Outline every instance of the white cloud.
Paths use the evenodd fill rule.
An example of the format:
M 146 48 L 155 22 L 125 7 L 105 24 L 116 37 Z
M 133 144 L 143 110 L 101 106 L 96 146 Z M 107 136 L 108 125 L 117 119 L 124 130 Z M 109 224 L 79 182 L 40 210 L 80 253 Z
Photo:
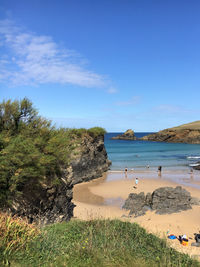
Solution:
M 126 106 L 138 104 L 140 101 L 140 96 L 133 96 L 133 97 L 126 101 L 120 101 L 115 103 L 115 105 L 120 106 Z
M 119 91 L 115 88 L 113 87 L 109 87 L 111 88 L 108 88 L 107 92 L 110 94 L 114 94 L 118 92 Z
M 171 115 L 177 114 L 190 113 L 194 111 L 192 110 L 179 105 L 162 104 L 162 105 L 157 106 L 153 108 L 153 111 L 158 112 L 162 112 L 166 114 L 173 114 Z
M 87 70 L 83 64 L 83 60 L 74 51 L 63 49 L 50 37 L 46 36 L 40 36 L 17 27 L 14 24 L 11 20 L 0 20 L 0 48 L 6 49 L 4 55 L 0 57 L 0 81 L 9 83 L 15 86 L 23 84 L 24 85 L 50 83 L 71 84 L 88 87 L 104 87 L 108 86 L 108 82 L 105 77 L 94 72 Z

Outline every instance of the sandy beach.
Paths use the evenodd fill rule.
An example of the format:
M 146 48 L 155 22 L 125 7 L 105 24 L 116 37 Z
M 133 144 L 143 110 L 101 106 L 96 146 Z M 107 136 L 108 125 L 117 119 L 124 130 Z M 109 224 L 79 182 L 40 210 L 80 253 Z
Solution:
M 126 177 L 123 172 L 108 172 L 102 177 L 86 183 L 75 185 L 74 190 L 74 202 L 76 206 L 74 210 L 74 217 L 85 220 L 100 218 L 116 218 L 134 223 L 135 222 L 144 227 L 147 231 L 155 234 L 161 237 L 167 238 L 167 233 L 176 235 L 177 236 L 185 234 L 189 237 L 189 246 L 185 247 L 180 244 L 178 240 L 168 240 L 169 244 L 180 251 L 196 257 L 200 256 L 200 248 L 191 246 L 191 242 L 195 242 L 194 237 L 194 233 L 200 233 L 200 206 L 195 206 L 190 210 L 172 214 L 159 215 L 152 211 L 148 211 L 144 216 L 128 218 L 129 211 L 122 209 L 122 206 L 130 193 L 151 192 L 160 187 L 169 186 L 175 187 L 181 183 L 181 186 L 190 192 L 192 197 L 200 198 L 199 179 L 199 174 L 193 177 L 186 173 L 179 174 L 179 178 L 173 180 L 173 174 L 168 174 L 159 176 L 155 173 L 147 172 L 128 172 Z M 135 181 L 135 177 L 139 177 L 139 183 L 137 189 L 133 188 Z

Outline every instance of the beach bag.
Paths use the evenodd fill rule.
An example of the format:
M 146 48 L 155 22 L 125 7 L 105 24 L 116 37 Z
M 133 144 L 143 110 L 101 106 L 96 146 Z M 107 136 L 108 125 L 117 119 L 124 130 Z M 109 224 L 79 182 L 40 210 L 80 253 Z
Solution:
M 183 238 L 181 242 L 182 245 L 184 246 L 188 246 L 188 239 Z

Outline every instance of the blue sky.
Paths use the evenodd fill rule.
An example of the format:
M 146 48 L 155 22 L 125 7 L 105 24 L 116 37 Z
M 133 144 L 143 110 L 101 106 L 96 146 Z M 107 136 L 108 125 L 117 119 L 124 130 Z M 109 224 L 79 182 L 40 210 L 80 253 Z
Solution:
M 200 89 L 200 1 L 170 0 L 166 1 L 158 0 L 42 0 L 29 1 L 25 0 L 1 0 L 0 9 L 0 99 L 21 99 L 26 96 L 32 101 L 41 115 L 50 119 L 59 126 L 89 128 L 97 125 L 103 127 L 108 131 L 124 131 L 129 128 L 138 131 L 155 131 L 200 119 L 200 109 L 199 105 Z

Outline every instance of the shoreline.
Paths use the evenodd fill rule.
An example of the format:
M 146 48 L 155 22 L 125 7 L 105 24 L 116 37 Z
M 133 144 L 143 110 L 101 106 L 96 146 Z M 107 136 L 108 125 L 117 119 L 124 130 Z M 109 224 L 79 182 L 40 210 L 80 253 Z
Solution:
M 159 174 L 157 170 L 151 170 L 147 169 L 149 170 L 143 170 L 137 171 L 139 170 L 133 170 L 135 171 L 128 170 L 126 175 L 124 171 L 117 171 L 109 170 L 107 173 L 107 181 L 118 180 L 125 178 L 130 179 L 135 179 L 136 177 L 140 178 L 141 177 L 144 179 L 160 179 L 168 181 L 174 182 L 182 186 L 188 186 L 199 189 L 200 191 L 200 171 L 193 171 L 192 173 L 189 171 L 177 170 L 176 172 L 169 170 L 165 170 L 160 173 L 162 174 Z
M 136 222 L 150 232 L 162 237 L 166 238 L 168 232 L 177 236 L 185 234 L 191 238 L 188 247 L 183 246 L 176 240 L 168 240 L 170 245 L 180 251 L 192 255 L 200 255 L 200 248 L 191 246 L 191 242 L 195 242 L 194 237 L 194 233 L 200 233 L 200 206 L 192 206 L 192 210 L 183 211 L 178 213 L 159 215 L 152 211 L 148 211 L 144 216 L 136 217 L 128 217 L 129 212 L 121 208 L 130 193 L 151 192 L 160 187 L 166 186 L 170 186 L 174 187 L 180 184 L 175 181 L 161 178 L 158 178 L 158 175 L 151 178 L 145 174 L 140 172 L 127 173 L 127 179 L 123 172 L 118 173 L 108 172 L 101 177 L 92 181 L 74 185 L 74 196 L 73 201 L 76 206 L 74 210 L 74 214 L 75 218 L 86 220 L 97 219 L 105 219 L 103 218 L 115 219 L 115 218 L 133 223 Z M 190 192 L 192 197 L 200 197 L 200 189 L 190 186 L 180 185 Z M 137 190 L 133 188 L 136 176 L 139 176 L 139 182 Z

